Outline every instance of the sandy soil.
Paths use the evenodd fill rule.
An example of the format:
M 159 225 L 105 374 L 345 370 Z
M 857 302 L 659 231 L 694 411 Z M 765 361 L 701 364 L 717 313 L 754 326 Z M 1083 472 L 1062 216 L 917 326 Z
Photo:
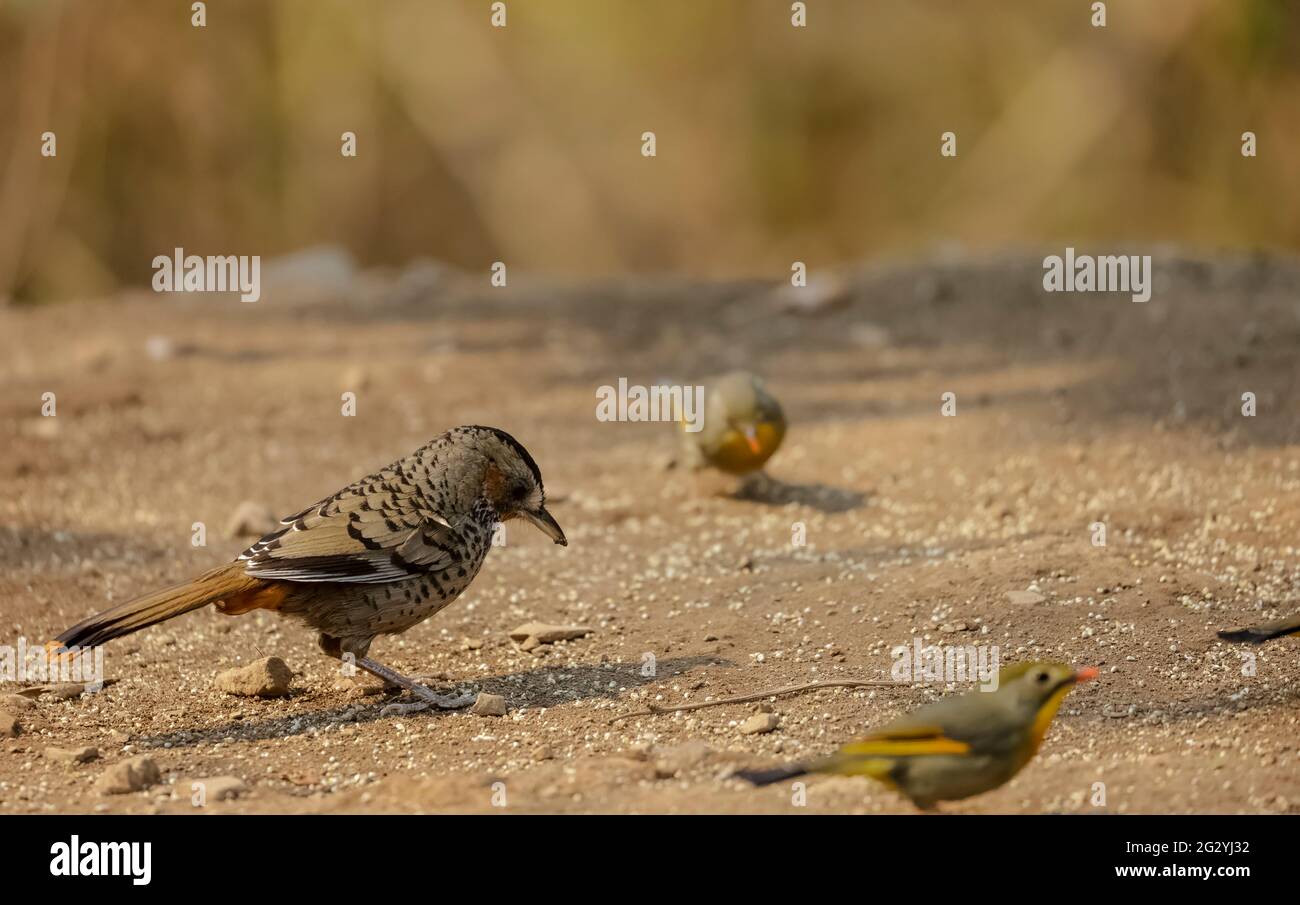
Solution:
M 845 301 L 814 314 L 782 312 L 781 295 L 762 285 L 650 281 L 574 286 L 513 281 L 508 290 L 427 268 L 367 276 L 330 294 L 283 286 L 252 306 L 225 297 L 141 296 L 0 313 L 0 641 L 43 640 L 96 609 L 229 560 L 249 542 L 222 530 L 242 500 L 288 514 L 459 423 L 490 423 L 515 433 L 539 461 L 570 547 L 516 527 L 460 602 L 403 636 L 377 641 L 373 655 L 439 685 L 504 694 L 506 717 L 427 713 L 380 718 L 385 697 L 340 676 L 306 630 L 264 612 L 234 619 L 202 611 L 109 645 L 105 691 L 64 701 L 45 696 L 17 716 L 21 734 L 0 742 L 0 812 L 192 812 L 191 781 L 233 775 L 250 787 L 241 798 L 205 804 L 210 811 L 492 811 L 503 795 L 507 810 L 586 812 L 904 812 L 911 805 L 865 779 L 814 779 L 802 810 L 785 787 L 754 790 L 728 773 L 826 751 L 864 729 L 952 689 L 935 684 L 828 690 L 769 702 L 780 728 L 759 736 L 739 733 L 756 704 L 618 720 L 649 703 L 686 703 L 822 678 L 886 679 L 896 644 L 998 644 L 1003 659 L 1050 658 L 1100 666 L 1103 677 L 1069 697 L 1038 758 L 1004 789 L 945 808 L 957 812 L 1300 812 L 1300 647 L 1287 638 L 1257 650 L 1257 674 L 1243 677 L 1241 650 L 1216 640 L 1214 631 L 1300 608 L 1300 264 L 1265 258 L 1196 259 L 1163 250 L 1153 300 L 1043 294 L 1039 254 L 934 261 L 848 273 Z M 774 484 L 748 499 L 711 495 L 669 464 L 675 442 L 670 426 L 597 422 L 594 390 L 603 383 L 695 379 L 734 365 L 762 371 L 788 411 L 792 430 L 769 468 Z M 290 698 L 233 698 L 212 687 L 217 672 L 274 654 L 297 671 Z M 142 753 L 158 762 L 164 781 L 140 793 L 101 795 L 93 781 L 113 764 Z M 507 633 L 527 620 L 592 626 L 587 638 L 521 651 Z M 46 757 L 46 748 L 98 747 L 99 760 L 70 766 Z M 357 417 L 340 417 L 342 391 L 358 392 Z M 57 393 L 57 417 L 38 416 L 45 391 Z M 940 416 L 942 393 L 957 394 L 958 416 Z M 1256 393 L 1258 416 L 1242 417 L 1241 394 Z M 207 547 L 190 545 L 194 521 L 208 526 Z M 1091 544 L 1090 524 L 1107 524 L 1107 546 Z M 795 523 L 806 526 L 807 546 L 791 545 Z

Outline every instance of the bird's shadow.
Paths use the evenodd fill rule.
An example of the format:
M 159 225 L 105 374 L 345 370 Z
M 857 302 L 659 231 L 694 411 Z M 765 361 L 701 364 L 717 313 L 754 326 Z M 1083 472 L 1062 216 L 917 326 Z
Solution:
M 547 667 L 462 683 L 457 686 L 472 685 L 481 691 L 504 695 L 512 704 L 537 708 L 550 707 L 585 699 L 616 698 L 622 689 L 677 677 L 699 666 L 735 666 L 733 662 L 717 656 L 691 656 L 657 660 L 652 675 L 645 675 L 643 663 L 619 663 L 601 666 Z M 353 702 L 347 705 L 308 713 L 294 713 L 254 722 L 228 721 L 216 726 L 136 737 L 133 742 L 141 747 L 156 748 L 167 746 L 174 749 L 219 742 L 231 736 L 250 741 L 290 737 L 325 728 L 332 724 L 358 724 L 391 718 L 380 714 L 384 706 L 394 701 L 393 697 L 385 695 L 373 703 Z M 439 716 L 441 711 L 422 711 L 421 716 Z
M 1292 712 L 1300 701 L 1300 685 L 1288 685 L 1266 692 L 1267 697 L 1260 696 L 1241 698 L 1242 690 L 1251 687 L 1243 681 L 1198 697 L 1181 699 L 1149 700 L 1118 695 L 1089 710 L 1083 721 L 1103 725 L 1114 720 L 1132 720 L 1137 725 L 1146 725 L 1146 721 L 1158 717 L 1160 722 L 1169 724 L 1195 722 L 1224 714 L 1237 715 L 1250 710 Z
M 745 479 L 732 495 L 737 500 L 778 506 L 793 503 L 806 506 L 821 512 L 831 514 L 847 512 L 862 506 L 869 496 L 864 492 L 817 483 L 809 484 L 795 484 L 782 481 L 764 473 L 758 473 Z

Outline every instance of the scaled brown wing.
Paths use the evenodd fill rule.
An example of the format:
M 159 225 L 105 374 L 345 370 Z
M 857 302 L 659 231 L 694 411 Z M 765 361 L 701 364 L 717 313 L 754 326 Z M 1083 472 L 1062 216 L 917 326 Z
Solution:
M 456 530 L 444 517 L 430 509 L 420 494 L 400 476 L 387 470 L 353 484 L 334 496 L 283 520 L 284 527 L 263 537 L 241 555 L 247 574 L 261 578 L 306 582 L 345 582 L 378 583 L 395 581 L 457 565 L 463 544 Z

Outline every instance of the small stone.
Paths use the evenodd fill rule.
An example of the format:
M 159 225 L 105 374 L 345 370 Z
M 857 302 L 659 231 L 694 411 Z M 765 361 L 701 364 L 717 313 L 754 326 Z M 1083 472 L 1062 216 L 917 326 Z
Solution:
M 263 504 L 245 500 L 238 505 L 227 524 L 227 535 L 232 538 L 249 537 L 261 537 L 276 529 L 279 525 L 277 517 L 269 507 Z
M 842 306 L 849 300 L 850 294 L 847 284 L 843 278 L 831 275 L 809 278 L 803 286 L 783 285 L 776 289 L 773 294 L 779 309 L 784 312 L 807 315 L 820 314 Z
M 763 734 L 770 732 L 778 728 L 780 721 L 778 715 L 771 713 L 757 713 L 739 725 L 739 732 L 744 735 Z
M 216 676 L 215 685 L 221 691 L 234 695 L 253 697 L 276 697 L 288 695 L 293 673 L 283 660 L 277 657 L 269 657 L 254 662 L 246 666 L 223 671 Z
M 203 801 L 221 801 L 234 799 L 248 791 L 249 787 L 241 778 L 233 776 L 220 776 L 194 780 L 186 786 L 193 792 L 201 792 Z
M 147 356 L 152 360 L 158 362 L 165 361 L 176 356 L 176 349 L 175 344 L 169 337 L 161 335 L 153 335 L 146 340 L 145 347 Z
M 150 756 L 142 755 L 112 765 L 97 779 L 94 789 L 101 794 L 125 794 L 149 788 L 162 780 L 158 767 Z
M 577 639 L 592 633 L 594 629 L 583 626 L 567 626 L 530 622 L 520 626 L 510 632 L 508 636 L 524 650 L 530 650 L 542 644 L 551 644 L 557 641 Z
M 81 683 L 57 683 L 39 687 L 41 695 L 49 694 L 54 700 L 66 700 L 78 698 L 86 691 L 86 686 Z
M 480 692 L 468 712 L 472 714 L 484 716 L 504 716 L 507 711 L 505 697 L 498 695 L 484 692 Z
M 649 759 L 654 747 L 651 743 L 644 741 L 639 741 L 632 744 L 625 752 L 625 756 L 633 760 L 645 761 Z
M 30 711 L 35 708 L 36 704 L 30 699 L 21 695 L 15 694 L 0 695 L 0 709 L 10 713 L 18 713 Z
M 965 622 L 958 622 L 956 623 L 943 623 L 939 628 L 940 633 L 948 634 L 967 631 L 970 629 Z
M 67 748 L 49 747 L 44 750 L 44 757 L 53 761 L 70 764 L 82 764 L 91 762 L 99 757 L 99 750 L 92 745 L 78 748 Z
M 56 700 L 64 700 L 78 697 L 90 690 L 90 686 L 79 683 L 57 683 L 53 684 L 36 685 L 25 687 L 17 690 L 17 695 L 32 701 L 49 694 Z M 105 681 L 103 685 L 111 684 L 111 681 Z
M 663 778 L 668 778 L 674 776 L 681 771 L 689 769 L 704 762 L 713 751 L 708 744 L 700 740 L 693 740 L 676 745 L 653 748 L 654 766 L 657 775 Z
M 8 712 L 0 711 L 0 738 L 16 738 L 21 732 L 21 727 L 17 718 Z
M 535 760 L 542 761 L 553 759 L 554 754 L 551 748 L 545 745 L 541 745 L 533 750 L 532 755 Z
M 1043 602 L 1046 598 L 1041 594 L 1036 592 L 1024 590 L 1025 591 L 1013 591 L 1007 592 L 1007 598 L 1012 604 L 1021 605 L 1031 605 Z

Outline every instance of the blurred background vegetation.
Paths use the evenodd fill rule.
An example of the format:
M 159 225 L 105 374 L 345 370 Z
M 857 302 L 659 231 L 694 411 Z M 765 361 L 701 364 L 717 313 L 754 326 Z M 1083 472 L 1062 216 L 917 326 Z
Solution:
M 1110 0 L 1106 29 L 1091 28 L 1088 0 L 809 0 L 807 28 L 791 28 L 789 0 L 507 0 L 508 27 L 491 28 L 489 0 L 210 0 L 205 29 L 190 26 L 190 0 L 0 0 L 0 298 L 31 301 L 93 295 L 149 281 L 151 259 L 180 245 L 190 253 L 275 255 L 322 244 L 340 244 L 363 265 L 399 264 L 423 256 L 474 269 L 504 259 L 512 270 L 583 277 L 635 272 L 784 277 L 796 258 L 815 266 L 927 252 L 943 242 L 971 247 L 1160 240 L 1212 247 L 1297 248 L 1300 238 L 1300 3 L 1287 0 Z M 1242 159 L 1239 136 L 1248 129 L 1259 134 L 1259 157 Z M 959 157 L 939 157 L 940 134 L 957 133 Z M 358 157 L 340 156 L 340 134 L 358 133 Z M 58 158 L 40 157 L 40 135 L 57 133 Z M 658 157 L 641 157 L 641 133 L 657 132 Z

